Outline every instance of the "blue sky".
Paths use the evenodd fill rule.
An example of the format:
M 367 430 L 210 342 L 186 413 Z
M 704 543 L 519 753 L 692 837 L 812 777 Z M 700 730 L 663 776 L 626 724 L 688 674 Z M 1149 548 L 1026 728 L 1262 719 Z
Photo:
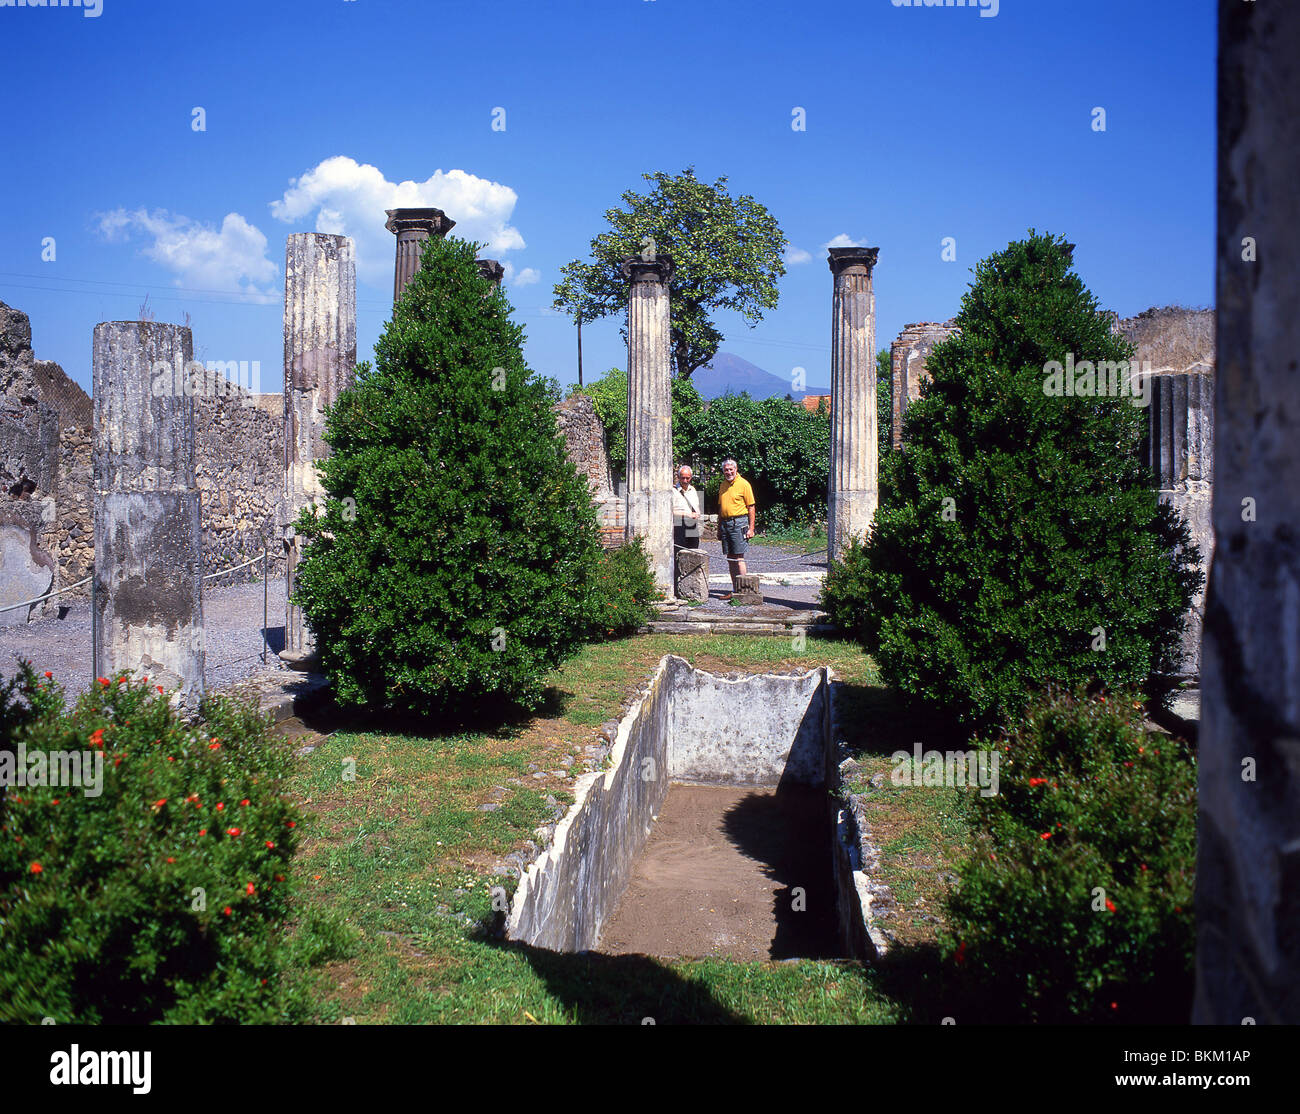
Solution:
M 98 321 L 136 318 L 146 294 L 158 320 L 192 319 L 199 359 L 260 361 L 262 392 L 282 387 L 281 304 L 285 235 L 298 231 L 344 231 L 358 241 L 358 359 L 367 359 L 391 309 L 393 249 L 382 211 L 397 204 L 435 204 L 510 267 L 506 290 L 526 331 L 529 364 L 566 384 L 576 380 L 573 324 L 548 309 L 560 265 L 586 252 L 607 208 L 654 170 L 728 176 L 733 192 L 751 194 L 773 211 L 795 250 L 776 309 L 755 329 L 723 316 L 724 347 L 781 376 L 803 366 L 809 385 L 828 383 L 830 291 L 826 244 L 856 242 L 881 248 L 875 277 L 878 346 L 886 346 L 907 322 L 951 317 L 977 261 L 1033 228 L 1068 236 L 1080 274 L 1105 306 L 1127 316 L 1155 304 L 1213 304 L 1215 7 L 1212 0 L 999 0 L 995 17 L 970 8 L 900 8 L 890 0 L 743 0 L 489 0 L 460 4 L 391 0 L 102 0 L 102 9 L 8 7 L 0 0 L 0 94 L 7 109 L 0 191 L 0 299 L 31 315 L 35 350 L 89 388 L 92 329 Z M 626 361 L 617 320 L 583 327 L 587 378 Z M 941 259 L 943 238 L 956 238 L 956 263 Z M 806 110 L 806 131 L 791 129 L 794 108 Z M 492 129 L 494 109 L 505 108 L 505 131 Z M 1106 109 L 1105 131 L 1094 130 L 1094 108 Z M 204 109 L 206 130 L 194 131 L 194 108 Z

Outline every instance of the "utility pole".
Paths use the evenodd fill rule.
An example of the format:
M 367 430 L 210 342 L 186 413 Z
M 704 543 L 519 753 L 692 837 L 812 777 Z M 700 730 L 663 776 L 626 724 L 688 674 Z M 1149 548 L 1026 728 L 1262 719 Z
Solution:
M 578 385 L 581 389 L 583 385 L 582 351 L 581 330 L 582 319 L 580 311 L 577 317 L 577 343 L 578 371 Z

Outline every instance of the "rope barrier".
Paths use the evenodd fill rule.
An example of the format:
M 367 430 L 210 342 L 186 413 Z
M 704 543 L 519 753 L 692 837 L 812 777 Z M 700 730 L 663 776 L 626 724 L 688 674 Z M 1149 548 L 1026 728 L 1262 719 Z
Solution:
M 93 578 L 93 574 L 83 580 L 54 592 L 47 593 L 22 602 L 0 607 L 0 612 L 31 606 L 35 604 L 48 601 L 91 582 Z M 260 561 L 264 561 L 264 554 L 227 569 L 205 575 L 200 579 L 207 580 L 226 575 Z

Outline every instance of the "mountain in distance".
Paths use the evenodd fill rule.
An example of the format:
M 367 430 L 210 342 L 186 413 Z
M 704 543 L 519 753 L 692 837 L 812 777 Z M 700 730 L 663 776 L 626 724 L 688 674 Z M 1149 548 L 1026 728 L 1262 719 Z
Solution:
M 784 397 L 789 394 L 796 399 L 809 395 L 831 394 L 829 386 L 819 387 L 806 382 L 804 389 L 798 391 L 792 390 L 790 378 L 772 374 L 736 355 L 719 351 L 711 362 L 693 373 L 690 380 L 705 400 L 712 400 L 729 392 L 735 394 L 746 392 L 753 398 Z

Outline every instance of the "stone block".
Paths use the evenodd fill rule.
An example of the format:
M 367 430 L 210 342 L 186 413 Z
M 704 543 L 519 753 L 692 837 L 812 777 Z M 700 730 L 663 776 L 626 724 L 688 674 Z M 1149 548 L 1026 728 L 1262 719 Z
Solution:
M 677 551 L 677 563 L 676 594 L 679 599 L 702 601 L 707 601 L 709 592 L 709 555 L 701 550 L 686 549 Z
M 764 601 L 761 589 L 761 582 L 759 574 L 745 574 L 737 577 L 736 582 L 737 587 L 733 595 L 733 602 L 741 605 L 754 606 L 762 605 Z
M 36 598 L 50 591 L 54 580 L 54 560 L 37 545 L 35 528 L 18 522 L 0 523 L 0 608 Z M 0 626 L 26 625 L 32 610 L 31 606 L 0 611 Z

